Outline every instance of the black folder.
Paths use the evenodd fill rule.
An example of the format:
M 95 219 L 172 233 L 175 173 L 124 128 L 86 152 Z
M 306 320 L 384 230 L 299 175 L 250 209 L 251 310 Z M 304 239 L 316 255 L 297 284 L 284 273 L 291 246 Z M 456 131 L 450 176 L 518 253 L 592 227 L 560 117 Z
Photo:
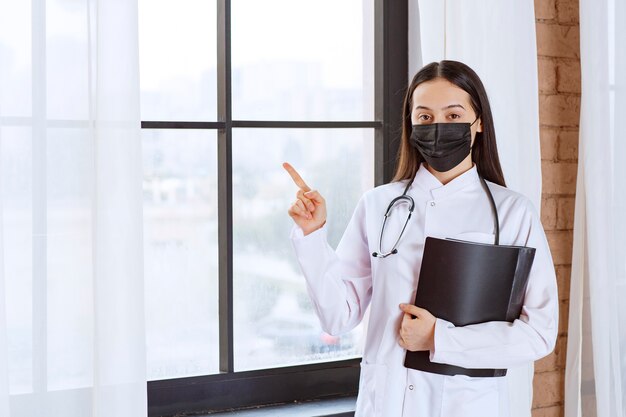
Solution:
M 495 244 L 488 244 L 430 237 L 426 238 L 415 301 L 415 305 L 428 310 L 436 317 L 446 320 L 457 326 L 463 326 L 491 321 L 512 321 L 520 316 L 529 274 L 535 254 L 535 248 L 503 245 L 499 245 L 499 223 L 495 203 L 484 179 L 480 177 L 490 199 L 495 216 L 496 232 Z M 406 367 L 439 374 L 452 375 L 460 374 L 475 377 L 493 377 L 506 375 L 506 369 L 470 369 L 447 364 L 429 362 L 430 351 L 407 351 L 404 364 Z

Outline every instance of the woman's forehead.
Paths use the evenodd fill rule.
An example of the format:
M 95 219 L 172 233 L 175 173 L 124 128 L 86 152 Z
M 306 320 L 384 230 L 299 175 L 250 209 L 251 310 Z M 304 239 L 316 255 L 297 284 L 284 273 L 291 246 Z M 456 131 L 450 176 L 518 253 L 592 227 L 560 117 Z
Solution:
M 451 105 L 457 104 L 461 104 L 466 110 L 470 108 L 471 102 L 469 94 L 462 89 L 448 81 L 442 78 L 436 78 L 436 79 L 425 82 L 418 85 L 413 92 L 412 97 L 412 107 L 422 106 L 436 111 L 443 109 Z

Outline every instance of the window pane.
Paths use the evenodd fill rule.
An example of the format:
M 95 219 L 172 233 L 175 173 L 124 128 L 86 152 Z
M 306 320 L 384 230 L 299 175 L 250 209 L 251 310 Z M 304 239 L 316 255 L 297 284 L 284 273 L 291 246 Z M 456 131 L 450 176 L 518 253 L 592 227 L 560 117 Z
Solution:
M 298 0 L 232 0 L 232 66 L 233 118 L 247 120 L 373 120 L 374 41 L 373 0 L 319 0 L 314 2 Z
M 215 131 L 170 130 L 142 130 L 144 177 L 144 245 L 146 300 L 146 319 L 148 378 L 152 380 L 216 373 L 218 369 L 218 332 L 217 281 L 218 269 L 217 223 L 217 176 L 216 135 Z
M 139 0 L 139 39 L 140 61 L 141 111 L 142 120 L 201 120 L 212 121 L 216 120 L 217 87 L 216 82 L 216 0 Z
M 285 161 L 290 162 L 300 173 L 310 186 L 319 190 L 327 200 L 328 212 L 329 244 L 336 247 L 362 193 L 374 185 L 374 130 L 368 129 L 236 129 L 233 134 L 233 205 L 235 370 L 242 370 L 307 363 L 353 357 L 361 354 L 362 326 L 342 337 L 331 337 L 322 331 L 306 290 L 304 280 L 288 238 L 293 222 L 286 211 L 296 195 L 296 186 L 281 165 Z

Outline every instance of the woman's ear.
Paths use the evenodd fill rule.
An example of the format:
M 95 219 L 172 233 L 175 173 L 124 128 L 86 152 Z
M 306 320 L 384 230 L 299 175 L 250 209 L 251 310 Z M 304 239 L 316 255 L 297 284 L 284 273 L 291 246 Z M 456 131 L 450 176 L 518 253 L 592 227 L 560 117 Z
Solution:
M 477 128 L 476 132 L 483 132 L 483 128 L 482 119 L 479 119 L 478 122 L 479 122 Z

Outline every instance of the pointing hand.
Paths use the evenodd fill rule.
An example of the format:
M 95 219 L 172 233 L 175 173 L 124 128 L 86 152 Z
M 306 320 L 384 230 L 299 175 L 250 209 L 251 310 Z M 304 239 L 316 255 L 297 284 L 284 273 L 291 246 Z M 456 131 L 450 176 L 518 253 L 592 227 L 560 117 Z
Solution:
M 304 236 L 322 227 L 326 221 L 326 204 L 325 200 L 319 192 L 310 188 L 304 181 L 295 169 L 289 163 L 285 162 L 283 167 L 289 174 L 299 189 L 296 194 L 296 199 L 288 209 L 288 213 L 294 221 L 303 231 Z

